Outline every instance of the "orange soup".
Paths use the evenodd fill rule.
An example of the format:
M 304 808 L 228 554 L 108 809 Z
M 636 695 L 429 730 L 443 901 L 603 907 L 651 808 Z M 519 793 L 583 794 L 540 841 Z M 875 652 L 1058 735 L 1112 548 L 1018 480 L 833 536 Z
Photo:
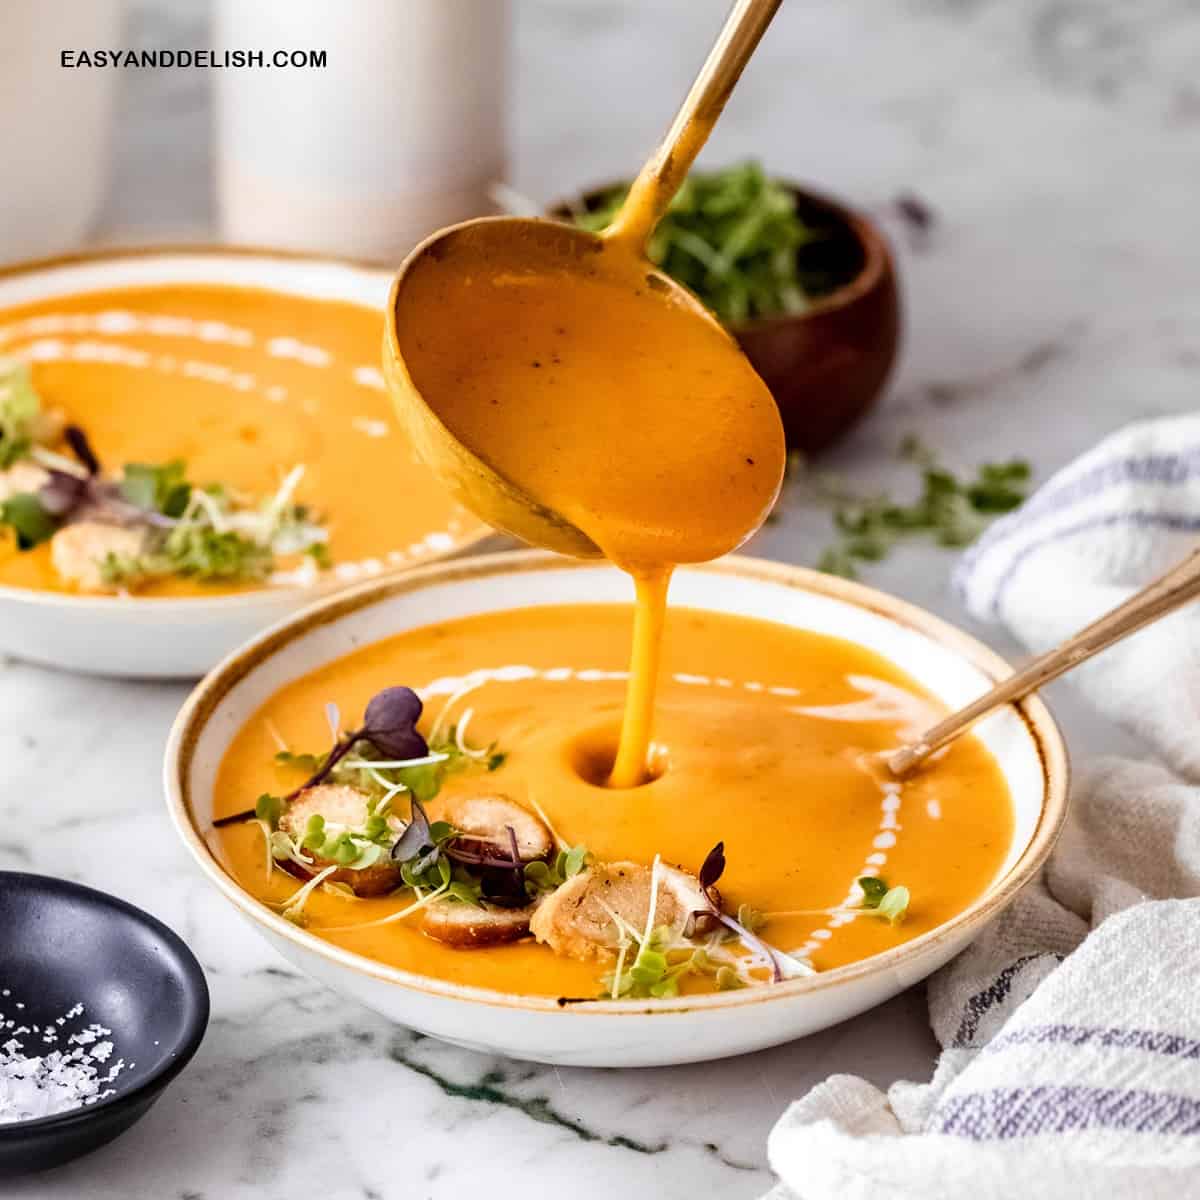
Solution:
M 621 604 L 528 607 L 423 627 L 368 646 L 285 687 L 265 703 L 234 739 L 218 773 L 215 810 L 218 818 L 242 811 L 264 792 L 280 796 L 300 787 L 315 762 L 276 761 L 277 752 L 325 754 L 331 743 L 325 705 L 339 705 L 343 728 L 356 728 L 371 696 L 397 684 L 411 685 L 426 704 L 419 723 L 431 750 L 456 740 L 479 757 L 468 769 L 448 773 L 426 807 L 430 820 L 462 812 L 473 797 L 505 798 L 551 830 L 557 848 L 584 848 L 593 874 L 607 863 L 651 865 L 693 880 L 719 842 L 727 865 L 719 880 L 719 906 L 792 962 L 821 972 L 885 950 L 934 928 L 963 910 L 989 886 L 1005 858 L 1014 828 L 1010 797 L 996 761 L 974 736 L 963 737 L 921 775 L 898 783 L 873 768 L 870 757 L 925 728 L 939 709 L 916 684 L 876 654 L 844 641 L 746 618 L 678 607 L 668 614 L 650 783 L 623 791 L 599 786 L 622 720 L 631 611 Z M 504 991 L 578 998 L 610 993 L 617 955 L 638 953 L 638 938 L 617 935 L 593 953 L 558 952 L 538 934 L 468 949 L 425 932 L 421 911 L 386 923 L 414 905 L 414 890 L 404 886 L 361 899 L 337 885 L 314 887 L 297 919 L 318 936 L 377 961 L 433 977 Z M 268 872 L 264 827 L 246 820 L 214 831 L 215 850 L 232 877 L 264 904 L 286 909 L 303 884 L 276 861 Z M 737 979 L 712 967 L 729 948 L 722 931 L 686 932 L 682 913 L 669 944 L 660 942 L 671 988 L 685 993 L 765 981 L 758 959 Z M 908 902 L 896 923 L 869 906 L 884 890 Z M 530 888 L 532 908 L 551 904 L 557 893 Z M 410 796 L 401 793 L 393 806 L 404 824 L 410 816 Z
M 416 461 L 394 421 L 377 364 L 380 313 L 365 306 L 237 287 L 196 285 L 126 288 L 58 297 L 0 311 L 0 358 L 25 362 L 44 409 L 84 432 L 106 475 L 119 477 L 127 464 L 167 464 L 179 459 L 196 489 L 215 484 L 228 494 L 244 496 L 251 509 L 276 493 L 290 473 L 301 470 L 291 499 L 314 515 L 322 531 L 322 577 L 348 581 L 427 559 L 462 544 L 481 530 L 478 522 L 452 501 L 426 468 Z M 295 574 L 296 561 L 284 561 L 251 581 L 155 575 L 139 580 L 138 594 L 165 596 L 204 594 L 313 579 Z M 74 590 L 79 584 L 57 570 L 50 539 L 18 553 L 0 553 L 0 584 L 51 591 Z M 66 455 L 63 444 L 53 438 L 46 451 Z M 4 472 L 0 469 L 0 502 L 6 498 Z

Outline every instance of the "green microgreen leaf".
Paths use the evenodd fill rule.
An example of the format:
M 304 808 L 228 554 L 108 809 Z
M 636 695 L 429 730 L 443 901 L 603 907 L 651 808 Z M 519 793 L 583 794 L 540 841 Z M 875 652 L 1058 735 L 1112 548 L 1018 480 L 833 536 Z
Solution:
M 905 917 L 910 903 L 910 893 L 908 888 L 903 886 L 890 887 L 882 878 L 866 876 L 858 879 L 858 885 L 864 894 L 860 907 L 862 911 L 886 920 L 894 925 Z
M 174 460 L 161 465 L 133 463 L 125 465 L 119 488 L 121 495 L 130 503 L 141 509 L 156 512 L 171 518 L 181 518 L 186 510 L 191 496 L 191 486 L 186 479 L 185 463 L 181 460 Z
M 323 766 L 327 755 L 320 755 L 309 753 L 299 753 L 285 749 L 276 753 L 275 762 L 281 766 L 292 767 L 302 770 L 307 774 L 313 774 Z
M 233 530 L 220 531 L 207 525 L 182 522 L 168 533 L 161 552 L 162 570 L 156 563 L 152 573 L 171 574 L 211 581 L 257 581 L 265 579 L 274 566 L 274 556 L 269 548 Z
M 267 822 L 272 829 L 277 828 L 283 809 L 283 800 L 279 797 L 264 792 L 256 801 L 254 813 L 256 818 Z
M 58 528 L 58 522 L 42 505 L 38 497 L 31 493 L 16 493 L 0 504 L 0 525 L 10 526 L 16 534 L 18 547 L 23 550 L 29 549 L 50 539 Z
M 569 879 L 586 869 L 592 857 L 585 846 L 580 845 L 559 850 L 552 862 L 548 863 L 538 860 L 525 864 L 524 871 L 526 883 L 532 887 L 534 894 L 554 891 Z
M 721 966 L 716 972 L 715 979 L 718 990 L 723 991 L 736 990 L 745 986 L 742 980 L 730 966 Z
M 910 894 L 908 888 L 901 886 L 890 888 L 880 901 L 875 910 L 879 916 L 885 918 L 889 923 L 894 925 L 905 917 L 910 903 Z
M 0 470 L 7 469 L 30 452 L 33 442 L 34 427 L 41 412 L 40 399 L 32 384 L 29 368 L 25 363 L 12 359 L 0 359 Z
M 303 553 L 312 559 L 320 569 L 325 570 L 333 566 L 333 559 L 327 543 L 319 541 L 312 543 L 304 549 Z
M 741 926 L 753 933 L 761 929 L 766 923 L 767 919 L 764 913 L 748 904 L 744 903 L 738 906 L 736 920 Z

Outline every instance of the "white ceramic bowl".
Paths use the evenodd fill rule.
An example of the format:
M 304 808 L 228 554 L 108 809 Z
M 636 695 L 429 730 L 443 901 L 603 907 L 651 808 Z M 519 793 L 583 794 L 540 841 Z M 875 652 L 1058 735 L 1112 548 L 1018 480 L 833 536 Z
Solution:
M 91 596 L 42 592 L 0 585 L 0 653 L 83 672 L 136 677 L 197 677 L 251 636 L 344 584 L 326 582 L 315 588 L 281 587 L 208 597 L 162 598 Z M 333 260 L 278 252 L 165 248 L 121 251 L 32 262 L 0 270 L 0 325 L 6 308 L 57 296 L 115 288 L 172 284 L 220 284 L 257 288 L 323 300 L 341 300 L 379 309 L 382 316 L 391 281 L 390 271 Z M 449 554 L 478 543 L 489 532 L 471 517 Z M 447 551 L 424 545 L 409 550 L 412 561 L 431 561 L 446 556 Z M 411 564 L 405 563 L 383 574 L 393 574 Z
M 1065 818 L 1068 767 L 1061 736 L 1044 705 L 1036 698 L 993 715 L 977 732 L 998 760 L 1011 790 L 1016 814 L 1014 837 L 1002 869 L 983 897 L 947 924 L 874 957 L 812 977 L 756 989 L 662 1001 L 603 1001 L 562 1006 L 554 998 L 514 996 L 443 982 L 385 966 L 327 943 L 289 923 L 242 890 L 220 865 L 206 839 L 211 834 L 215 775 L 225 749 L 250 715 L 281 686 L 356 648 L 429 621 L 510 608 L 576 602 L 629 603 L 629 580 L 610 567 L 522 551 L 421 568 L 400 579 L 359 586 L 280 625 L 225 660 L 195 691 L 177 718 L 166 751 L 165 782 L 170 814 L 184 842 L 210 880 L 286 958 L 311 975 L 404 1025 L 457 1044 L 549 1063 L 602 1066 L 658 1065 L 717 1058 L 775 1045 L 829 1026 L 890 998 L 946 962 L 1015 896 L 1045 860 Z M 950 706 L 959 706 L 1010 671 L 998 656 L 939 620 L 892 597 L 816 572 L 750 559 L 730 558 L 717 563 L 679 569 L 672 586 L 672 603 L 755 617 L 846 638 L 881 653 Z

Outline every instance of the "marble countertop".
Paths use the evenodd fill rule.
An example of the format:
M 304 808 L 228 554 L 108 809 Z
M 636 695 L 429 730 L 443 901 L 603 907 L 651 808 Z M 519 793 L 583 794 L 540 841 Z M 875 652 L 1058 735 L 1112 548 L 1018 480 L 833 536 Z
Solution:
M 1194 145 L 1200 130 L 1200 13 L 1167 4 L 1056 0 L 813 0 L 784 6 L 712 142 L 710 161 L 756 154 L 781 173 L 816 181 L 885 217 L 899 252 L 908 321 L 903 361 L 883 406 L 826 464 L 864 487 L 905 486 L 912 473 L 894 460 L 898 439 L 914 430 L 958 467 L 1012 454 L 1031 457 L 1040 478 L 1125 421 L 1194 407 L 1200 372 L 1200 306 L 1196 289 Z M 845 1025 L 776 1050 L 721 1063 L 644 1071 L 562 1070 L 483 1057 L 400 1030 L 294 972 L 243 924 L 190 865 L 162 813 L 158 758 L 185 686 L 82 678 L 6 661 L 0 668 L 0 867 L 55 873 L 112 891 L 164 918 L 192 944 L 210 977 L 214 1018 L 196 1061 L 127 1137 L 74 1166 L 4 1186 L 8 1200 L 278 1200 L 304 1194 L 328 1200 L 455 1200 L 478 1190 L 500 1200 L 541 1192 L 591 1200 L 619 1196 L 750 1198 L 769 1187 L 764 1138 L 788 1101 L 831 1072 L 858 1072 L 881 1082 L 927 1076 L 935 1053 L 919 988 Z M 722 14 L 721 0 L 517 0 L 513 183 L 538 199 L 627 171 L 655 139 Z M 207 85 L 202 72 L 125 72 L 116 152 L 117 177 L 98 232 L 107 241 L 212 235 Z M 913 545 L 865 572 L 865 579 L 962 622 L 947 585 L 951 554 Z M 793 490 L 752 550 L 787 562 L 812 563 L 829 535 L 829 516 Z M 208 44 L 203 0 L 134 4 L 135 44 Z M 1128 744 L 1057 688 L 1051 693 L 1076 755 Z M 934 217 L 926 232 L 909 228 L 893 214 L 900 194 L 919 197 Z

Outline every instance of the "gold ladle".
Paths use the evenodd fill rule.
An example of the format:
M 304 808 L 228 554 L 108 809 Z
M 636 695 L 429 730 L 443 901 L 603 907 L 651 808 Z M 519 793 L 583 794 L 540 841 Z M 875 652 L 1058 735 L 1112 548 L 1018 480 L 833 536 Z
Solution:
M 932 727 L 919 739 L 889 754 L 885 759 L 888 769 L 899 778 L 909 774 L 931 755 L 951 742 L 997 708 L 1025 697 L 1102 651 L 1200 596 L 1200 551 L 1199 549 L 1119 606 L 1087 626 L 1057 648 L 1043 654 L 976 700 Z
M 439 476 L 458 500 L 483 520 L 530 543 L 577 557 L 596 557 L 601 553 L 595 542 L 562 515 L 497 472 L 452 435 L 432 405 L 436 398 L 423 396 L 410 375 L 397 330 L 397 312 L 408 281 L 422 260 L 455 255 L 478 262 L 482 273 L 499 254 L 518 245 L 531 263 L 560 272 L 582 272 L 599 252 L 642 256 L 646 242 L 686 175 L 782 0 L 736 0 L 708 57 L 660 146 L 641 170 L 616 221 L 600 235 L 543 218 L 482 217 L 437 232 L 417 247 L 403 263 L 390 292 L 383 352 L 384 372 L 398 417 L 420 458 Z M 683 310 L 720 329 L 719 323 L 693 295 L 644 259 L 646 275 Z

